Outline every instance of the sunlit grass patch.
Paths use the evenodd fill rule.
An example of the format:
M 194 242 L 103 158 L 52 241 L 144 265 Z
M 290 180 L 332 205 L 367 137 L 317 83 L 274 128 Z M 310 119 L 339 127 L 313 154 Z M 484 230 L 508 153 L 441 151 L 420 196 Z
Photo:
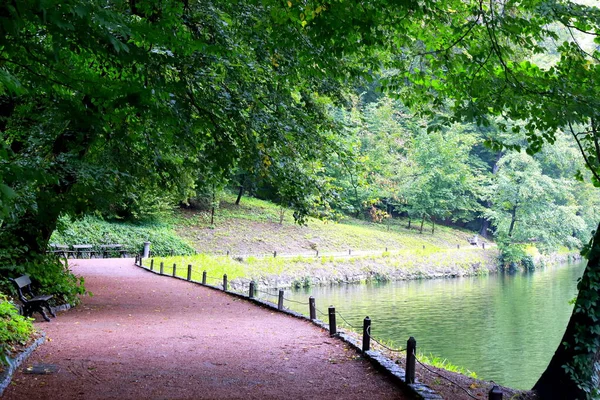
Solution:
M 461 366 L 455 365 L 445 358 L 438 357 L 432 354 L 427 355 L 423 353 L 419 353 L 416 358 L 423 363 L 438 368 L 468 376 L 474 379 L 478 379 L 477 374 L 470 370 Z

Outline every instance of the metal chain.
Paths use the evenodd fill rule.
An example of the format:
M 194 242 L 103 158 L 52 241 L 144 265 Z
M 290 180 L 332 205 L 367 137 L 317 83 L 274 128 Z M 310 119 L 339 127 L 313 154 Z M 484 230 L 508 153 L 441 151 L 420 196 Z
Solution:
M 355 326 L 348 322 L 340 312 L 336 310 L 336 314 L 340 316 L 345 323 L 349 326 L 354 329 L 359 329 L 359 328 Z
M 456 386 L 465 392 L 470 398 L 477 400 L 481 400 L 476 397 L 472 395 L 469 391 L 454 381 L 436 371 L 429 368 L 418 359 L 415 354 L 415 359 L 422 367 L 430 372 L 435 374 L 443 378 Z
M 284 300 L 294 303 L 300 304 L 303 305 L 309 305 L 309 303 L 307 302 L 302 302 L 286 298 L 285 296 L 284 299 Z
M 407 351 L 405 350 L 407 349 L 394 349 L 382 343 L 376 339 L 371 335 L 370 330 L 371 327 L 369 325 L 366 332 L 368 337 L 374 341 L 381 346 L 388 350 L 392 352 L 398 352 L 398 353 Z
M 277 297 L 278 297 L 278 294 L 273 294 L 262 290 L 256 289 L 255 288 L 256 292 L 257 292 L 265 294 L 270 296 Z
M 324 316 L 328 316 L 328 314 L 323 312 L 319 309 L 315 307 L 315 308 L 317 311 L 318 312 L 322 315 Z

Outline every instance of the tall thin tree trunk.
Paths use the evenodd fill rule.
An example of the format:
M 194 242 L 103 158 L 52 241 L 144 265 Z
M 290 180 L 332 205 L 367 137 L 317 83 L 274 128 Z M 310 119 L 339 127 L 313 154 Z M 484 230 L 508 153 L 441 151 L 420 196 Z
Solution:
M 211 225 L 214 225 L 215 205 L 216 198 L 215 189 L 215 185 L 213 182 L 212 193 L 212 198 L 211 217 Z
M 239 205 L 244 192 L 245 186 L 244 187 L 245 180 L 245 176 L 242 176 L 240 180 L 240 182 L 238 194 L 237 198 L 235 202 L 235 205 Z
M 516 205 L 511 211 L 511 221 L 508 232 L 508 237 L 512 237 L 512 235 L 516 220 Z
M 422 219 L 420 227 L 420 232 L 422 235 L 423 231 L 423 228 L 425 219 L 425 215 L 423 213 L 422 218 Z
M 600 371 L 600 331 L 599 327 L 600 309 L 600 224 L 595 233 L 590 251 L 587 256 L 588 264 L 578 285 L 579 291 L 573 312 L 563 337 L 555 353 L 548 366 L 533 388 L 544 399 L 570 400 L 598 398 Z
M 411 219 L 409 216 L 409 219 L 407 229 L 410 229 L 411 227 Z

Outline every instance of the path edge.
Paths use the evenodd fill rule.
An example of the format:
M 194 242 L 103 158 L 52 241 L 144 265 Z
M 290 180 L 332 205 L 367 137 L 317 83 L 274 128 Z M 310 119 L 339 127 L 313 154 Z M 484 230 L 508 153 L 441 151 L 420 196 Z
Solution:
M 407 391 L 417 399 L 422 400 L 443 400 L 443 397 L 434 390 L 425 384 L 416 382 L 412 384 L 406 382 L 405 377 L 405 370 L 378 351 L 370 350 L 366 352 L 362 352 L 362 345 L 353 337 L 343 332 L 339 332 L 331 336 L 339 339 L 347 344 L 351 347 L 359 354 L 369 361 L 375 368 L 389 376 L 393 382 L 397 384 L 403 389 Z M 312 320 L 304 315 L 289 309 L 280 310 L 276 304 L 256 298 L 251 298 L 247 295 L 223 289 L 222 287 L 205 284 L 201 282 L 193 280 L 188 280 L 183 277 L 162 274 L 145 266 L 134 263 L 135 266 L 157 275 L 192 283 L 204 287 L 233 296 L 270 309 L 270 310 L 286 314 L 309 322 L 317 326 L 322 329 L 329 331 L 329 325 L 318 319 Z
M 10 384 L 13 376 L 15 372 L 19 367 L 31 354 L 35 349 L 45 342 L 46 338 L 46 333 L 40 330 L 41 336 L 30 345 L 21 352 L 14 358 L 8 358 L 8 364 L 6 367 L 5 371 L 0 374 L 0 397 L 2 396 L 5 390 Z

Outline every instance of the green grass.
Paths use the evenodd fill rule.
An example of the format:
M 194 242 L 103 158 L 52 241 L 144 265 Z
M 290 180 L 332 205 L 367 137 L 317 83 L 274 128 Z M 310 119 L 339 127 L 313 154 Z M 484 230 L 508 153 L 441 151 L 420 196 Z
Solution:
M 467 240 L 474 232 L 436 225 L 435 234 L 431 234 L 431 224 L 427 223 L 422 234 L 416 229 L 421 221 L 413 221 L 412 228 L 408 229 L 408 220 L 395 218 L 385 225 L 352 218 L 345 218 L 338 222 L 308 218 L 306 225 L 300 226 L 294 222 L 293 214 L 289 209 L 285 213 L 283 223 L 279 224 L 280 207 L 268 202 L 244 196 L 239 206 L 234 205 L 235 196 L 231 194 L 223 194 L 220 207 L 216 210 L 214 224 L 210 224 L 209 212 L 187 211 L 174 215 L 170 223 L 175 226 L 179 234 L 192 243 L 199 251 L 224 253 L 228 250 L 240 254 L 253 254 L 277 251 L 281 253 L 299 253 L 303 251 L 336 252 L 354 250 L 416 249 L 424 245 L 429 252 L 435 252 L 437 247 L 443 249 L 469 246 Z
M 465 368 L 451 363 L 451 362 L 444 358 L 438 357 L 432 354 L 427 355 L 423 353 L 418 353 L 417 357 L 422 363 L 430 365 L 437 368 L 444 369 L 448 371 L 462 374 L 474 379 L 478 379 L 477 375 L 476 373 Z

